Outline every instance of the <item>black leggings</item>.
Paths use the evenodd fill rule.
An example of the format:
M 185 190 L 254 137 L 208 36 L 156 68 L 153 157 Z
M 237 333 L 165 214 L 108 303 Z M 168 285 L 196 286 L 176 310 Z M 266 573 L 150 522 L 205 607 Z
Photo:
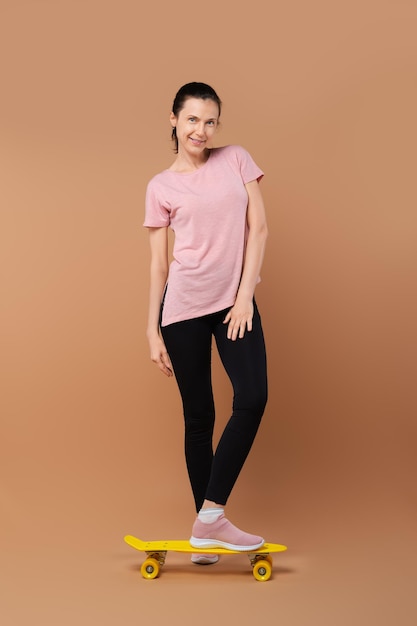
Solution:
M 173 366 L 182 399 L 185 423 L 185 453 L 188 472 L 197 511 L 201 508 L 204 498 L 225 505 L 250 450 L 263 415 L 267 399 L 267 379 L 265 345 L 259 312 L 254 302 L 253 331 L 246 331 L 244 337 L 233 341 L 227 338 L 227 324 L 222 323 L 229 309 L 198 318 L 174 323 L 160 329 Z M 233 413 L 225 428 L 214 455 L 212 443 L 215 415 L 211 374 L 211 348 L 213 334 L 221 360 L 233 386 Z

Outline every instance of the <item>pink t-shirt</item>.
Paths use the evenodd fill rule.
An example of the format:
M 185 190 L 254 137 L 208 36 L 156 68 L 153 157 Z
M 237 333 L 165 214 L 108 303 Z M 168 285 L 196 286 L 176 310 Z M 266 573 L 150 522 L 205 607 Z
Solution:
M 263 172 L 255 163 L 247 151 L 239 146 L 232 145 L 211 149 L 207 162 L 200 168 L 189 173 L 183 173 L 165 170 L 153 177 L 148 185 L 146 193 L 146 211 L 144 227 L 165 227 L 169 225 L 175 233 L 173 260 L 170 265 L 162 316 L 162 326 L 220 311 L 234 304 L 242 272 L 247 230 L 246 215 L 248 199 L 245 183 L 262 178 Z

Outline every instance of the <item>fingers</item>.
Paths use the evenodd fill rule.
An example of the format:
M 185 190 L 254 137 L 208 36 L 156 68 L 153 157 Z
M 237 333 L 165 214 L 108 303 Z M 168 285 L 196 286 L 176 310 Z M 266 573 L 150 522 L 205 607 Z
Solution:
M 243 338 L 245 334 L 246 330 L 250 332 L 252 329 L 252 315 L 248 314 L 244 316 L 234 316 L 232 310 L 226 315 L 223 323 L 228 324 L 227 334 L 227 338 L 234 341 L 238 338 Z
M 173 370 L 171 362 L 169 356 L 167 352 L 166 352 L 161 355 L 161 360 L 160 362 L 162 366 L 160 368 L 168 377 L 173 376 Z
M 165 352 L 161 352 L 155 355 L 156 356 L 151 356 L 151 359 L 165 375 L 169 377 L 173 376 L 173 370 L 171 362 L 168 354 L 165 350 Z
M 246 330 L 250 330 L 248 322 L 242 321 L 243 322 L 233 324 L 230 321 L 228 328 L 227 335 L 228 339 L 234 341 L 238 338 L 243 338 Z

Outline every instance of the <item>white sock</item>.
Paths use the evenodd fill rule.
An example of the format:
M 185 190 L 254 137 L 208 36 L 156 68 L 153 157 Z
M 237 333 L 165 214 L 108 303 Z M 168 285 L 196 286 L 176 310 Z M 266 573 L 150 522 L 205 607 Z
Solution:
M 211 508 L 201 509 L 197 516 L 199 520 L 206 524 L 210 524 L 216 522 L 221 515 L 224 514 L 224 508 Z

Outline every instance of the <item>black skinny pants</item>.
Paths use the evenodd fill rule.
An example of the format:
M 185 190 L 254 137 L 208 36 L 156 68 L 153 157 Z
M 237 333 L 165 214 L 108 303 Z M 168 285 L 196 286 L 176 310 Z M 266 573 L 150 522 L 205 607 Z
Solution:
M 252 332 L 246 331 L 244 337 L 233 341 L 227 338 L 227 326 L 223 321 L 229 309 L 194 319 L 173 323 L 160 329 L 171 360 L 182 399 L 185 424 L 185 452 L 187 468 L 197 511 L 201 508 L 204 498 L 225 505 L 250 450 L 263 415 L 267 399 L 267 380 L 265 347 L 261 321 L 255 302 Z M 214 455 L 212 442 L 215 416 L 215 411 L 212 388 L 211 365 L 212 336 L 214 336 L 220 357 L 233 386 L 233 412 L 221 437 Z

